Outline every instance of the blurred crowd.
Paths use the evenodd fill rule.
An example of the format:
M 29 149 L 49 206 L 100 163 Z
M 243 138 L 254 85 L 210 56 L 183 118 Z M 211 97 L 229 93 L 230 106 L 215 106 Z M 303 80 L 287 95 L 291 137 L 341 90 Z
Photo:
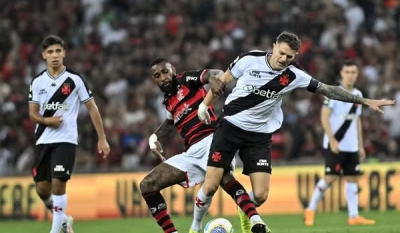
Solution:
M 360 67 L 360 75 L 357 86 L 367 98 L 394 98 L 400 103 L 400 80 L 397 76 L 400 72 L 400 6 L 398 0 L 251 0 L 42 0 L 16 0 L 0 2 L 0 174 L 28 171 L 32 158 L 34 127 L 28 116 L 28 88 L 32 78 L 47 66 L 41 58 L 41 40 L 49 34 L 57 34 L 65 40 L 67 45 L 66 65 L 83 75 L 91 88 L 103 117 L 106 131 L 112 150 L 109 160 L 105 161 L 96 153 L 97 137 L 86 110 L 82 108 L 80 116 L 80 136 L 76 169 L 81 171 L 147 170 L 160 162 L 149 152 L 147 139 L 165 118 L 166 114 L 162 104 L 163 96 L 151 78 L 149 64 L 156 57 L 167 57 L 181 71 L 190 69 L 217 68 L 225 70 L 238 54 L 255 49 L 270 50 L 277 35 L 284 30 L 296 33 L 303 41 L 297 60 L 313 77 L 329 84 L 338 84 L 340 62 L 346 58 L 356 59 Z M 320 160 L 323 156 L 321 147 L 323 131 L 319 121 L 322 98 L 298 89 L 284 100 L 285 121 L 281 130 L 274 135 L 273 157 L 276 163 L 302 162 L 311 163 Z M 386 108 L 383 116 L 363 108 L 364 142 L 370 160 L 398 159 L 400 136 L 400 104 L 394 107 Z M 183 151 L 183 144 L 178 134 L 163 145 L 167 157 Z M 217 112 L 223 105 L 223 98 L 216 103 Z

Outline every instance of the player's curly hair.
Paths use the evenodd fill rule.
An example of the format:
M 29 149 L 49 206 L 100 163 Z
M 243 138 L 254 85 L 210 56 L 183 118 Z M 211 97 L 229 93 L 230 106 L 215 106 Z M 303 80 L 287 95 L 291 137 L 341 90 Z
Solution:
M 277 37 L 276 42 L 279 43 L 283 43 L 281 42 L 287 43 L 290 48 L 295 51 L 298 51 L 301 45 L 301 41 L 298 36 L 292 33 L 285 31 L 284 31 Z

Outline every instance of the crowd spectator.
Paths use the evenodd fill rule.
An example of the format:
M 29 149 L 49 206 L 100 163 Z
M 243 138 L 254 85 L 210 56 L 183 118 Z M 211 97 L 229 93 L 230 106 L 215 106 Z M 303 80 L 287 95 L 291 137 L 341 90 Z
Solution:
M 179 70 L 207 68 L 219 68 L 225 70 L 238 54 L 254 49 L 269 50 L 277 35 L 284 29 L 298 34 L 303 42 L 298 57 L 299 63 L 314 77 L 329 84 L 337 84 L 339 63 L 346 58 L 356 59 L 361 72 L 357 86 L 368 98 L 397 98 L 396 106 L 385 109 L 386 113 L 383 117 L 364 108 L 363 119 L 365 144 L 368 157 L 381 159 L 399 159 L 400 123 L 397 118 L 400 113 L 400 82 L 396 75 L 400 72 L 400 6 L 398 0 L 251 0 L 58 0 L 15 0 L 0 3 L 0 101 L 0 174 L 29 171 L 32 154 L 34 126 L 28 117 L 27 94 L 29 85 L 33 77 L 46 67 L 41 57 L 40 41 L 47 35 L 56 34 L 65 39 L 67 46 L 66 65 L 83 75 L 91 88 L 102 114 L 112 152 L 108 161 L 104 161 L 95 153 L 96 141 L 94 129 L 90 124 L 81 124 L 78 156 L 76 168 L 82 172 L 149 169 L 159 162 L 149 151 L 147 139 L 167 115 L 162 105 L 163 95 L 151 79 L 148 66 L 153 58 L 161 56 L 170 59 Z M 273 136 L 274 145 L 273 160 L 285 162 L 316 162 L 322 155 L 321 143 L 323 131 L 319 121 L 319 113 L 322 101 L 321 97 L 302 91 L 296 91 L 284 100 L 285 121 L 281 130 Z M 180 152 L 183 147 L 178 134 L 173 139 L 164 144 L 167 157 Z M 88 115 L 83 107 L 79 121 L 89 122 Z M 217 110 L 223 105 L 223 98 L 216 103 Z

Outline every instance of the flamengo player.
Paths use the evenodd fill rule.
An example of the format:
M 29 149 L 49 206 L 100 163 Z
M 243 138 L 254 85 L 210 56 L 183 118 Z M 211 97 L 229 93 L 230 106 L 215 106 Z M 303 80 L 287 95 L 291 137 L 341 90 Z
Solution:
M 272 53 L 261 51 L 252 51 L 241 55 L 231 63 L 228 69 L 220 78 L 225 84 L 237 78 L 236 86 L 226 100 L 222 115 L 215 131 L 209 155 L 207 171 L 204 184 L 196 197 L 206 203 L 210 202 L 218 187 L 225 169 L 228 169 L 237 149 L 244 164 L 243 173 L 250 176 L 253 191 L 248 195 L 241 184 L 237 183 L 232 185 L 238 191 L 234 197 L 238 205 L 247 217 L 241 214 L 242 232 L 264 233 L 270 231 L 260 217 L 255 209 L 255 205 L 260 205 L 267 200 L 269 191 L 271 170 L 271 160 L 270 151 L 272 134 L 282 126 L 283 114 L 281 107 L 283 96 L 298 88 L 306 88 L 309 92 L 322 94 L 331 99 L 362 104 L 380 112 L 379 106 L 393 105 L 395 101 L 387 100 L 369 100 L 352 94 L 340 87 L 326 85 L 314 79 L 293 62 L 302 42 L 294 33 L 282 32 L 274 43 Z M 204 122 L 209 124 L 209 115 L 207 109 L 215 96 L 210 90 L 203 102 L 199 107 L 198 116 Z M 249 198 L 253 201 L 248 203 Z
M 58 233 L 61 231 L 67 233 L 72 233 L 72 217 L 65 214 L 67 206 L 66 184 L 72 174 L 75 158 L 75 154 L 78 137 L 77 133 L 77 118 L 81 102 L 86 105 L 99 138 L 98 145 L 99 151 L 103 153 L 105 157 L 109 154 L 110 149 L 105 136 L 101 117 L 91 93 L 80 75 L 72 71 L 64 66 L 63 61 L 65 54 L 64 40 L 57 36 L 49 36 L 42 41 L 42 56 L 47 62 L 47 69 L 42 72 L 33 79 L 30 86 L 29 99 L 29 112 L 31 120 L 36 123 L 36 128 L 35 132 L 36 140 L 32 173 L 36 186 L 37 193 L 47 207 L 53 214 L 53 219 L 51 233 Z
M 322 125 L 325 131 L 323 146 L 325 150 L 325 177 L 318 182 L 309 205 L 304 214 L 305 225 L 310 226 L 314 225 L 314 218 L 318 203 L 322 198 L 325 192 L 340 175 L 342 170 L 346 180 L 345 189 L 349 215 L 348 225 L 373 225 L 376 221 L 366 219 L 358 215 L 358 188 L 357 184 L 359 175 L 361 175 L 360 168 L 360 158 L 365 159 L 365 153 L 363 143 L 361 118 L 360 118 L 362 105 L 347 103 L 335 100 L 326 99 L 323 107 L 321 111 L 321 117 Z M 343 63 L 340 73 L 342 79 L 341 87 L 347 91 L 355 95 L 362 96 L 362 93 L 358 89 L 353 88 L 358 76 L 358 68 L 355 62 L 351 60 L 348 60 Z
M 168 111 L 167 118 L 149 139 L 149 144 L 152 152 L 164 162 L 155 168 L 141 181 L 140 185 L 141 193 L 147 204 L 152 215 L 165 233 L 172 233 L 177 231 L 170 217 L 167 212 L 167 207 L 164 199 L 160 192 L 163 189 L 176 184 L 179 184 L 185 188 L 192 187 L 203 182 L 207 163 L 208 154 L 212 139 L 216 117 L 212 105 L 207 110 L 211 116 L 210 120 L 213 124 L 209 125 L 205 125 L 197 118 L 197 110 L 207 93 L 203 85 L 210 82 L 210 86 L 215 93 L 221 94 L 225 84 L 215 77 L 223 73 L 221 70 L 197 70 L 187 71 L 177 74 L 175 69 L 167 59 L 163 58 L 157 58 L 151 63 L 152 75 L 155 81 L 165 96 L 164 104 Z M 175 132 L 175 129 L 179 132 L 184 141 L 186 147 L 184 152 L 165 160 L 162 155 L 163 151 L 159 139 L 166 138 Z M 210 205 L 197 200 L 194 206 L 194 219 L 189 233 L 200 233 L 202 228 L 202 221 Z M 230 180 L 234 180 L 232 175 L 228 170 L 225 174 L 220 185 L 225 189 Z

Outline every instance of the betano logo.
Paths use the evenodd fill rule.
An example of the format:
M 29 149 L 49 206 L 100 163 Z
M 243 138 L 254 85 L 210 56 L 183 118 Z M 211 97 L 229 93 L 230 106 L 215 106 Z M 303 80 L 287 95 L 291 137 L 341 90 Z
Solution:
M 55 102 L 51 103 L 41 105 L 41 110 L 62 110 L 67 111 L 69 109 L 69 105 L 65 103 Z
M 279 93 L 275 91 L 267 90 L 262 90 L 252 85 L 247 85 L 243 87 L 243 89 L 244 91 L 258 95 L 265 97 L 269 99 L 273 99 L 278 100 L 282 98 L 282 93 Z

